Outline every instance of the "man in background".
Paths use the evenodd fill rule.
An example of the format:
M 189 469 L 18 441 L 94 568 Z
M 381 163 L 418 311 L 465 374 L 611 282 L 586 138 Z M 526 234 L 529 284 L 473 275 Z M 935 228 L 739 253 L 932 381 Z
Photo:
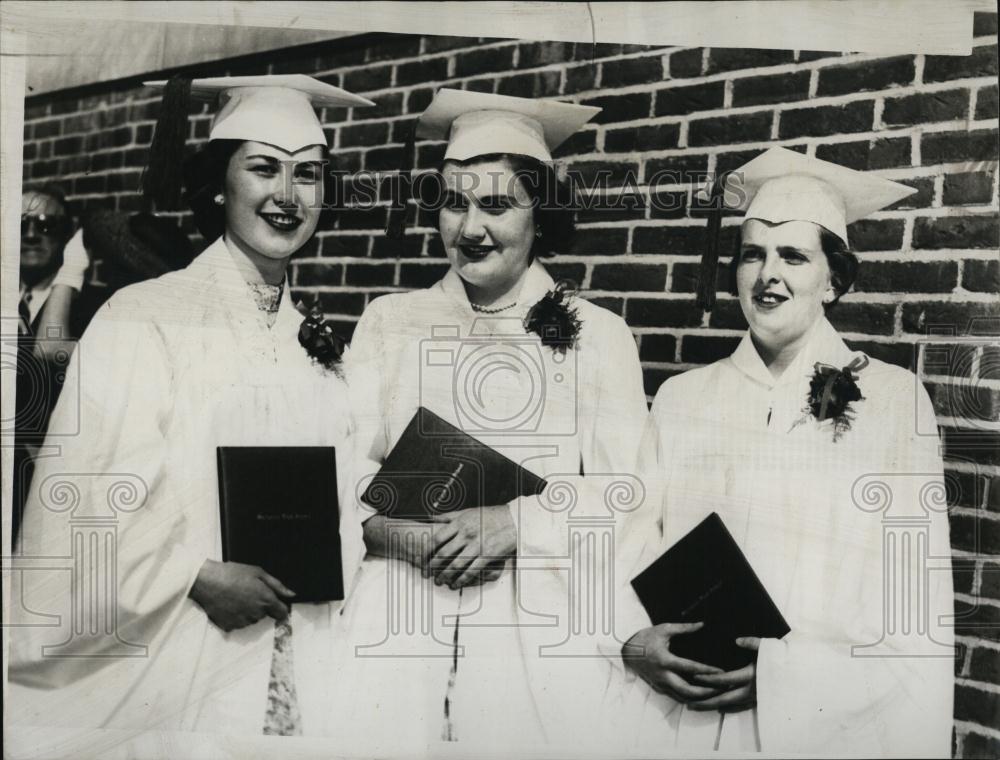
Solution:
M 14 430 L 15 440 L 12 510 L 12 533 L 15 543 L 38 449 L 44 441 L 50 415 L 61 392 L 67 366 L 78 340 L 99 308 L 117 289 L 187 266 L 195 255 L 189 240 L 172 219 L 141 213 L 131 215 L 100 209 L 89 214 L 75 235 L 70 206 L 61 190 L 52 184 L 22 194 L 20 269 L 20 290 L 18 306 L 17 371 Z M 86 276 L 93 262 L 99 264 L 101 284 Z
M 73 222 L 65 196 L 57 186 L 49 185 L 24 192 L 22 197 L 18 316 L 17 372 L 14 429 L 15 437 L 12 507 L 12 534 L 16 537 L 37 450 L 44 440 L 49 417 L 61 390 L 66 367 L 79 336 L 100 303 L 88 293 L 88 298 L 80 298 L 90 260 L 80 235 L 73 236 Z

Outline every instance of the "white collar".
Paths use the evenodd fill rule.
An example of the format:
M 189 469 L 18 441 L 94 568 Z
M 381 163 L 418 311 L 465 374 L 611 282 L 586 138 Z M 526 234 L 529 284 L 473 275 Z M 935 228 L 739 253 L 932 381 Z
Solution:
M 778 379 L 774 377 L 764 363 L 753 342 L 750 330 L 746 333 L 737 348 L 729 358 L 736 368 L 752 379 L 768 388 L 772 388 L 787 384 L 800 382 L 802 378 L 811 376 L 813 365 L 818 362 L 832 365 L 839 368 L 848 365 L 857 354 L 849 349 L 835 329 L 825 317 L 821 317 L 811 329 L 805 344 L 794 359 Z
M 555 286 L 554 280 L 541 263 L 536 258 L 528 268 L 514 308 L 508 312 L 502 313 L 496 316 L 523 316 L 538 301 Z M 439 288 L 464 311 L 473 316 L 483 316 L 474 311 L 470 303 L 462 280 L 453 266 L 434 287 Z
M 211 297 L 228 310 L 242 315 L 263 317 L 245 280 L 224 239 L 220 237 L 208 246 L 192 263 L 187 269 L 211 289 Z M 297 330 L 302 321 L 303 317 L 292 301 L 287 277 L 272 330 L 280 326 L 290 330 L 293 326 Z
M 34 322 L 51 293 L 55 272 L 40 283 L 30 288 L 22 284 L 20 290 L 19 297 L 23 299 L 27 295 L 31 295 L 27 303 L 31 322 Z

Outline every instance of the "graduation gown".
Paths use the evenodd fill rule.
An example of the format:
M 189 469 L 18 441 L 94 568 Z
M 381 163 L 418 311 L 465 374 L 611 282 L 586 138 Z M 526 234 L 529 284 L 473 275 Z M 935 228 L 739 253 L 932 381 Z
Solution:
M 702 753 L 709 750 L 818 753 L 872 756 L 949 756 L 952 719 L 953 667 L 952 590 L 949 536 L 941 458 L 933 408 L 919 380 L 907 371 L 871 358 L 857 381 L 864 399 L 852 403 L 851 428 L 834 440 L 832 419 L 820 423 L 805 411 L 809 382 L 818 361 L 841 369 L 856 358 L 826 319 L 819 320 L 798 357 L 777 380 L 767 370 L 748 333 L 731 357 L 667 380 L 656 395 L 641 453 L 641 473 L 655 496 L 654 508 L 632 523 L 626 539 L 633 549 L 625 576 L 632 577 L 711 512 L 718 512 L 792 629 L 783 639 L 763 639 L 756 664 L 756 708 L 735 713 L 695 712 L 634 680 L 633 693 L 644 706 L 633 730 L 640 743 L 652 739 L 660 750 Z
M 593 643 L 568 636 L 573 572 L 569 530 L 572 520 L 596 516 L 601 530 L 611 530 L 623 511 L 605 506 L 607 493 L 614 502 L 614 482 L 629 481 L 647 409 L 635 341 L 623 319 L 586 301 L 575 300 L 582 323 L 578 346 L 561 356 L 523 328 L 527 310 L 555 285 L 540 262 L 529 268 L 515 308 L 491 316 L 472 310 L 460 278 L 453 270 L 428 290 L 383 296 L 370 304 L 358 324 L 346 363 L 361 446 L 374 463 L 381 463 L 421 404 L 549 481 L 552 498 L 526 497 L 511 505 L 519 542 L 517 560 L 507 560 L 501 579 L 457 592 L 434 584 L 406 562 L 367 555 L 341 621 L 352 651 L 336 663 L 332 681 L 356 684 L 348 700 L 331 693 L 331 733 L 363 737 L 357 748 L 366 752 L 399 751 L 426 753 L 446 736 L 467 748 L 524 747 L 550 742 L 562 747 L 606 732 L 595 725 L 599 699 L 607 685 L 607 668 Z
M 13 575 L 14 588 L 24 586 L 12 605 L 14 625 L 10 653 L 8 720 L 13 724 L 214 731 L 259 735 L 265 714 L 274 625 L 272 618 L 226 634 L 187 595 L 205 559 L 222 560 L 215 447 L 223 445 L 337 445 L 341 483 L 349 483 L 350 425 L 344 382 L 313 365 L 296 338 L 301 319 L 285 290 L 273 325 L 269 327 L 221 238 L 186 268 L 118 291 L 99 311 L 75 351 L 52 423 L 58 430 L 77 429 L 77 435 L 48 441 L 61 446 L 61 454 L 38 460 L 21 536 L 21 550 L 37 567 Z M 292 622 L 300 702 L 310 703 L 310 648 L 325 637 L 339 604 L 293 605 Z M 360 525 L 343 509 L 341 533 L 348 582 L 362 547 Z

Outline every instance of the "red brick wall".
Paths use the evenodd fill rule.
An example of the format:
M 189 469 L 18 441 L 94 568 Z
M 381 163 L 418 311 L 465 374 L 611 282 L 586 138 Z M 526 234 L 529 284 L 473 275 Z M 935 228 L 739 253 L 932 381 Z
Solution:
M 853 346 L 921 373 L 938 409 L 953 486 L 950 496 L 959 607 L 972 611 L 957 624 L 962 654 L 956 665 L 956 754 L 969 757 L 1000 754 L 1000 346 L 998 176 L 997 16 L 976 14 L 974 53 L 968 57 L 909 55 L 885 57 L 804 51 L 669 48 L 434 37 L 367 35 L 196 69 L 194 74 L 307 72 L 371 97 L 379 106 L 356 111 L 327 109 L 324 118 L 337 160 L 345 170 L 394 170 L 410 122 L 441 85 L 527 96 L 554 96 L 604 106 L 604 113 L 558 152 L 563 164 L 589 178 L 606 169 L 621 183 L 630 173 L 638 183 L 624 188 L 639 201 L 630 208 L 581 211 L 575 250 L 552 263 L 559 273 L 577 279 L 593 299 L 626 318 L 638 339 L 649 394 L 670 374 L 719 358 L 731 350 L 744 326 L 737 303 L 724 293 L 710 317 L 694 307 L 693 289 L 704 224 L 686 179 L 736 166 L 771 145 L 784 145 L 860 169 L 879 170 L 920 190 L 914 196 L 853 226 L 849 233 L 863 263 L 855 289 L 831 314 Z M 60 180 L 81 205 L 138 209 L 136 190 L 157 111 L 156 95 L 131 80 L 27 99 L 25 132 L 25 183 Z M 292 281 L 298 293 L 315 295 L 347 334 L 367 303 L 381 292 L 430 285 L 447 267 L 434 230 L 417 226 L 401 243 L 384 240 L 385 208 L 347 210 L 293 264 Z M 441 160 L 441 144 L 420 143 L 417 163 L 426 169 Z M 650 204 L 648 180 L 663 169 L 677 172 L 679 181 L 652 188 L 660 204 Z M 211 114 L 205 111 L 192 123 L 192 142 L 205 138 Z M 740 219 L 733 217 L 723 231 L 732 236 Z

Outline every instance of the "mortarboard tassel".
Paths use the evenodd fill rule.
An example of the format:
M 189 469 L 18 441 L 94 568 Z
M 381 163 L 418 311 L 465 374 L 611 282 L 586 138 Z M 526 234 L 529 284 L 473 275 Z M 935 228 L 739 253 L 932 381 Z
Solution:
M 179 208 L 185 142 L 188 134 L 188 105 L 192 82 L 188 77 L 175 76 L 170 79 L 165 86 L 146 169 L 142 178 L 143 194 L 147 202 L 154 202 L 158 210 L 173 210 Z
M 710 190 L 708 225 L 706 230 L 705 243 L 700 266 L 696 295 L 697 305 L 707 312 L 713 309 L 716 301 L 717 281 L 717 272 L 719 256 L 718 250 L 724 199 L 725 184 L 730 172 L 724 172 L 718 175 Z
M 385 232 L 387 238 L 398 241 L 404 237 L 406 228 L 409 202 L 412 192 L 411 170 L 415 167 L 415 149 L 417 122 L 415 120 L 408 130 L 402 151 L 398 177 L 400 184 L 399 193 L 390 209 Z

